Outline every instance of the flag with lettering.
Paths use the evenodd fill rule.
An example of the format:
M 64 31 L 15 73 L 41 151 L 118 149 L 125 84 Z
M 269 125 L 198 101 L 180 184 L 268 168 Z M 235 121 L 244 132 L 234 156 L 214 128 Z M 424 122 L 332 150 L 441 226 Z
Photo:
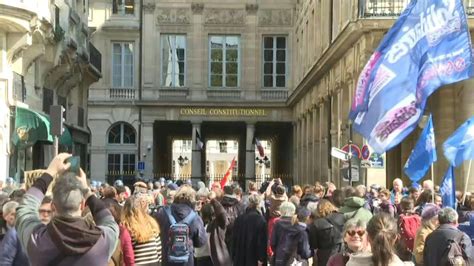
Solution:
M 441 86 L 463 80 L 472 76 L 472 51 L 470 37 L 464 9 L 460 0 L 412 0 L 386 35 L 360 74 L 353 100 L 349 116 L 354 122 L 352 128 L 368 140 L 369 145 L 378 153 L 383 153 L 401 142 L 415 127 L 424 110 L 428 96 Z
M 437 159 L 434 130 L 432 120 L 432 116 L 430 115 L 425 127 L 416 145 L 406 163 L 404 169 L 405 174 L 409 177 L 412 182 L 418 182 L 426 173 L 429 168 Z
M 455 209 L 456 205 L 455 190 L 456 190 L 454 172 L 454 167 L 450 165 L 445 175 L 441 185 L 440 187 L 440 191 L 442 199 L 443 207 L 450 207 L 454 209 Z
M 474 115 L 464 123 L 444 142 L 443 147 L 445 156 L 451 164 L 455 167 L 460 166 L 464 160 L 470 160 L 474 159 Z

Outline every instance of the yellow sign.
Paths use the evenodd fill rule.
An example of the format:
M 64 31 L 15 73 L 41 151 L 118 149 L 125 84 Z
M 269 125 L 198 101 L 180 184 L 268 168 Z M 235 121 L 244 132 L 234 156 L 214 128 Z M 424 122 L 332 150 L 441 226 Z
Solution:
M 239 117 L 237 116 L 252 117 L 262 117 L 267 115 L 266 110 L 264 109 L 240 108 L 180 108 L 180 115 L 185 116 L 232 116 Z

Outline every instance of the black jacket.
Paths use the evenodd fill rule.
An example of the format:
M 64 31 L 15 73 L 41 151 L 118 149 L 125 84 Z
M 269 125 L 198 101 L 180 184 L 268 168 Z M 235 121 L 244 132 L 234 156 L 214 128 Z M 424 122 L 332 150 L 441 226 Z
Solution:
M 215 214 L 215 218 L 210 223 L 207 228 L 207 230 L 210 234 L 209 242 L 210 250 L 212 261 L 214 265 L 232 265 L 232 261 L 229 252 L 228 248 L 225 242 L 225 236 L 226 230 L 228 223 L 227 215 L 222 205 L 216 199 L 212 199 L 211 203 L 214 209 Z
M 331 214 L 324 218 L 318 218 L 308 227 L 309 231 L 310 246 L 312 250 L 317 250 L 318 263 L 321 265 L 325 265 L 330 257 L 331 256 L 341 251 L 343 241 L 342 236 L 343 228 L 345 220 L 344 215 L 336 212 Z
M 291 222 L 291 218 L 284 217 L 277 221 L 273 229 L 270 243 L 273 251 L 274 251 L 274 266 L 283 266 L 290 265 L 295 258 L 300 259 L 307 259 L 311 257 L 312 253 L 309 245 L 308 234 L 306 229 L 306 225 L 298 224 L 293 225 Z
M 232 236 L 234 223 L 238 216 L 242 215 L 243 214 L 245 210 L 242 204 L 235 198 L 231 197 L 225 194 L 221 201 L 221 203 L 224 208 L 225 209 L 228 222 L 227 223 L 227 227 L 225 233 L 225 242 L 229 250 L 229 253 L 232 255 L 231 251 L 232 247 Z
M 473 260 L 474 256 L 472 244 L 470 238 L 464 233 L 459 230 L 455 227 L 451 225 L 447 224 L 441 225 L 426 238 L 423 256 L 424 256 L 424 264 L 428 266 L 438 266 L 445 251 L 448 245 L 448 240 L 453 240 L 459 237 L 457 235 L 463 234 L 461 242 L 461 247 L 464 246 L 464 250 L 466 254 L 469 258 L 470 265 L 472 265 Z
M 238 217 L 235 221 L 232 242 L 232 250 L 233 266 L 242 266 L 257 265 L 257 261 L 261 261 L 265 266 L 266 264 L 267 230 L 267 224 L 265 219 L 259 212 L 254 209 L 247 209 L 246 213 Z

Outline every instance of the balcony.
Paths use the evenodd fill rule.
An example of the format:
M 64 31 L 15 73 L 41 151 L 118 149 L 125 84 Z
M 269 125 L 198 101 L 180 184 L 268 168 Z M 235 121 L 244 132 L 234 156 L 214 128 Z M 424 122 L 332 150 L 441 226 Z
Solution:
M 411 0 L 359 0 L 359 8 L 361 17 L 394 17 L 399 16 Z M 467 15 L 474 15 L 474 0 L 464 0 L 464 5 Z
M 221 102 L 225 101 L 234 102 L 260 102 L 285 103 L 289 96 L 289 92 L 287 88 L 277 89 L 270 88 L 260 89 L 219 88 L 196 89 L 194 88 L 171 88 L 161 87 L 159 88 L 143 88 L 142 95 L 142 100 L 146 101 L 163 102 Z M 89 91 L 89 100 L 94 101 L 129 101 L 138 100 L 138 89 L 132 88 L 91 88 Z

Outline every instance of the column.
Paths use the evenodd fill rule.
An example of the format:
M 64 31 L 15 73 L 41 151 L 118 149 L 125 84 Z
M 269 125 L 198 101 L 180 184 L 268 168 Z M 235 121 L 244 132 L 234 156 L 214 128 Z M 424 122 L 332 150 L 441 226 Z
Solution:
M 306 155 L 306 166 L 305 171 L 307 178 L 308 182 L 313 183 L 314 183 L 315 179 L 313 175 L 311 170 L 312 166 L 311 160 L 312 156 L 312 145 L 313 147 L 312 138 L 312 112 L 308 111 L 306 118 L 306 126 L 307 130 L 306 139 L 307 146 Z
M 293 125 L 293 179 L 295 184 L 299 183 L 298 174 L 299 174 L 298 163 L 298 157 L 299 149 L 298 145 L 299 139 L 299 127 L 297 122 L 294 122 Z
M 191 161 L 192 163 L 191 176 L 193 184 L 197 184 L 198 181 L 201 181 L 202 177 L 202 166 L 201 162 L 202 150 L 197 144 L 197 133 L 201 136 L 201 123 L 193 123 L 192 126 L 192 156 Z M 202 137 L 201 139 L 203 142 Z
M 154 153 L 153 132 L 153 122 L 143 122 L 142 125 L 142 144 L 141 142 L 142 159 L 145 163 L 145 165 L 144 176 L 149 177 L 153 177 L 154 175 L 154 167 L 153 162 L 154 162 L 153 158 Z
M 319 107 L 314 107 L 312 111 L 313 112 L 312 116 L 313 122 L 312 127 L 313 125 L 313 136 L 312 134 L 313 148 L 311 154 L 312 172 L 311 172 L 314 177 L 320 179 L 320 177 L 318 174 L 319 169 L 318 168 L 318 159 L 320 155 L 318 154 L 319 150 L 318 128 L 317 121 L 318 116 L 317 109 Z
M 246 165 L 245 170 L 245 186 L 248 187 L 248 182 L 250 181 L 254 181 L 256 180 L 255 173 L 255 156 L 256 158 L 255 151 L 254 139 L 255 131 L 255 125 L 253 124 L 247 124 L 246 133 L 246 152 L 245 161 Z
M 300 182 L 306 182 L 306 178 L 304 169 L 305 165 L 304 161 L 305 155 L 304 157 L 305 143 L 305 132 L 306 134 L 305 126 L 304 117 L 303 115 L 299 121 L 300 133 L 300 138 L 299 153 L 300 155 L 298 159 L 299 159 L 299 178 Z

